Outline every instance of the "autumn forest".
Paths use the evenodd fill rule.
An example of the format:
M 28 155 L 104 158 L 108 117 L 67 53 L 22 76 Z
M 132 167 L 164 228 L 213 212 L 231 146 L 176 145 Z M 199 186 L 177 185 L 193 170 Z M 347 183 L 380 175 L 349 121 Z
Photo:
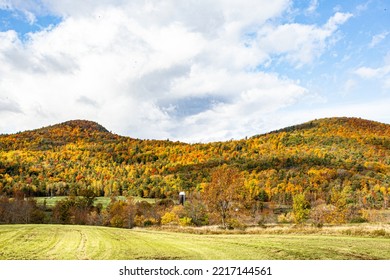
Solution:
M 221 142 L 190 144 L 165 140 L 143 140 L 120 136 L 112 133 L 97 123 L 81 120 L 71 121 L 35 130 L 0 136 L 0 223 L 53 223 L 102 225 L 120 227 L 163 225 L 196 226 L 216 224 L 231 228 L 236 228 L 267 223 L 311 223 L 317 225 L 385 220 L 390 198 L 390 125 L 356 118 L 330 118 L 317 120 L 240 140 Z M 38 198 L 64 197 L 51 207 L 38 203 Z M 178 194 L 182 191 L 186 192 L 186 203 L 179 205 Z M 95 202 L 98 197 L 107 197 L 110 201 L 106 206 Z

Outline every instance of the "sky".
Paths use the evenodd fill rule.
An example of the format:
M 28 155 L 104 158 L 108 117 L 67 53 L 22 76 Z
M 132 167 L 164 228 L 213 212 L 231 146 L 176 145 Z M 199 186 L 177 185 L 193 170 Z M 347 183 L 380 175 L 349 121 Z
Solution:
M 293 1 L 285 0 L 189 0 L 185 1 L 123 0 L 0 0 L 0 133 L 13 133 L 77 119 L 96 121 L 114 133 L 141 139 L 167 139 L 192 143 L 240 139 L 324 117 L 357 117 L 390 124 L 390 2 L 386 0 L 350 0 L 346 1 L 320 0 Z

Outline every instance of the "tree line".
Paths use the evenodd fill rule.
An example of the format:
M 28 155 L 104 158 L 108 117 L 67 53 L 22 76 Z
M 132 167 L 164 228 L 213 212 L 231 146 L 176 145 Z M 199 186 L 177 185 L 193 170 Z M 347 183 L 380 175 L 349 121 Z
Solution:
M 0 223 L 52 223 L 108 226 L 126 228 L 167 225 L 188 226 L 220 225 L 224 228 L 244 228 L 250 225 L 257 225 L 269 222 L 290 223 L 303 223 L 307 222 L 320 226 L 326 224 L 339 224 L 351 222 L 364 222 L 372 220 L 375 213 L 357 203 L 351 198 L 350 193 L 344 191 L 332 193 L 328 201 L 319 196 L 314 200 L 310 191 L 298 192 L 291 197 L 293 201 L 291 207 L 284 208 L 270 201 L 266 193 L 253 197 L 249 189 L 245 188 L 244 179 L 239 169 L 223 165 L 213 169 L 210 183 L 204 185 L 202 190 L 188 193 L 185 204 L 180 204 L 176 201 L 168 198 L 158 200 L 154 203 L 149 203 L 145 201 L 136 201 L 131 195 L 124 200 L 113 196 L 107 207 L 95 203 L 96 195 L 92 190 L 83 190 L 80 196 L 69 196 L 57 202 L 50 210 L 45 203 L 40 205 L 33 198 L 25 198 L 23 192 L 16 192 L 12 198 L 4 196 L 0 197 Z

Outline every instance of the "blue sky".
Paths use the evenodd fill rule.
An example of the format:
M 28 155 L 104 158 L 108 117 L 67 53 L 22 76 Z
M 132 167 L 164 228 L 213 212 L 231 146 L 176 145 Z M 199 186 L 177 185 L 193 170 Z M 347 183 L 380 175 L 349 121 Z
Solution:
M 0 0 L 0 134 L 36 128 L 72 119 L 86 119 L 96 121 L 118 134 L 147 139 L 169 139 L 190 142 L 202 142 L 242 138 L 322 117 L 352 116 L 390 123 L 390 2 L 382 0 L 323 1 L 319 0 L 295 1 L 284 0 L 196 1 L 143 1 L 107 0 L 86 1 L 64 0 L 51 1 L 47 0 Z

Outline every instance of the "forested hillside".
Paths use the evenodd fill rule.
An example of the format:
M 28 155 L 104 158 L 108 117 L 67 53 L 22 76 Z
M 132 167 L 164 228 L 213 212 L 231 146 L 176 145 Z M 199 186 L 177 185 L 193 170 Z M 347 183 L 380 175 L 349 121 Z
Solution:
M 317 120 L 242 140 L 201 144 L 189 144 L 177 142 L 135 139 L 116 135 L 94 122 L 77 120 L 35 130 L 0 136 L 0 194 L 11 196 L 16 192 L 21 192 L 26 196 L 41 196 L 80 195 L 83 190 L 92 190 L 96 196 L 129 195 L 153 198 L 177 198 L 179 191 L 202 193 L 211 181 L 211 174 L 215 167 L 222 165 L 237 169 L 242 177 L 243 192 L 247 201 L 263 202 L 279 205 L 293 205 L 295 195 L 304 193 L 312 208 L 319 205 L 330 205 L 337 207 L 338 203 L 360 209 L 387 208 L 390 191 L 390 125 L 356 118 L 330 118 Z

